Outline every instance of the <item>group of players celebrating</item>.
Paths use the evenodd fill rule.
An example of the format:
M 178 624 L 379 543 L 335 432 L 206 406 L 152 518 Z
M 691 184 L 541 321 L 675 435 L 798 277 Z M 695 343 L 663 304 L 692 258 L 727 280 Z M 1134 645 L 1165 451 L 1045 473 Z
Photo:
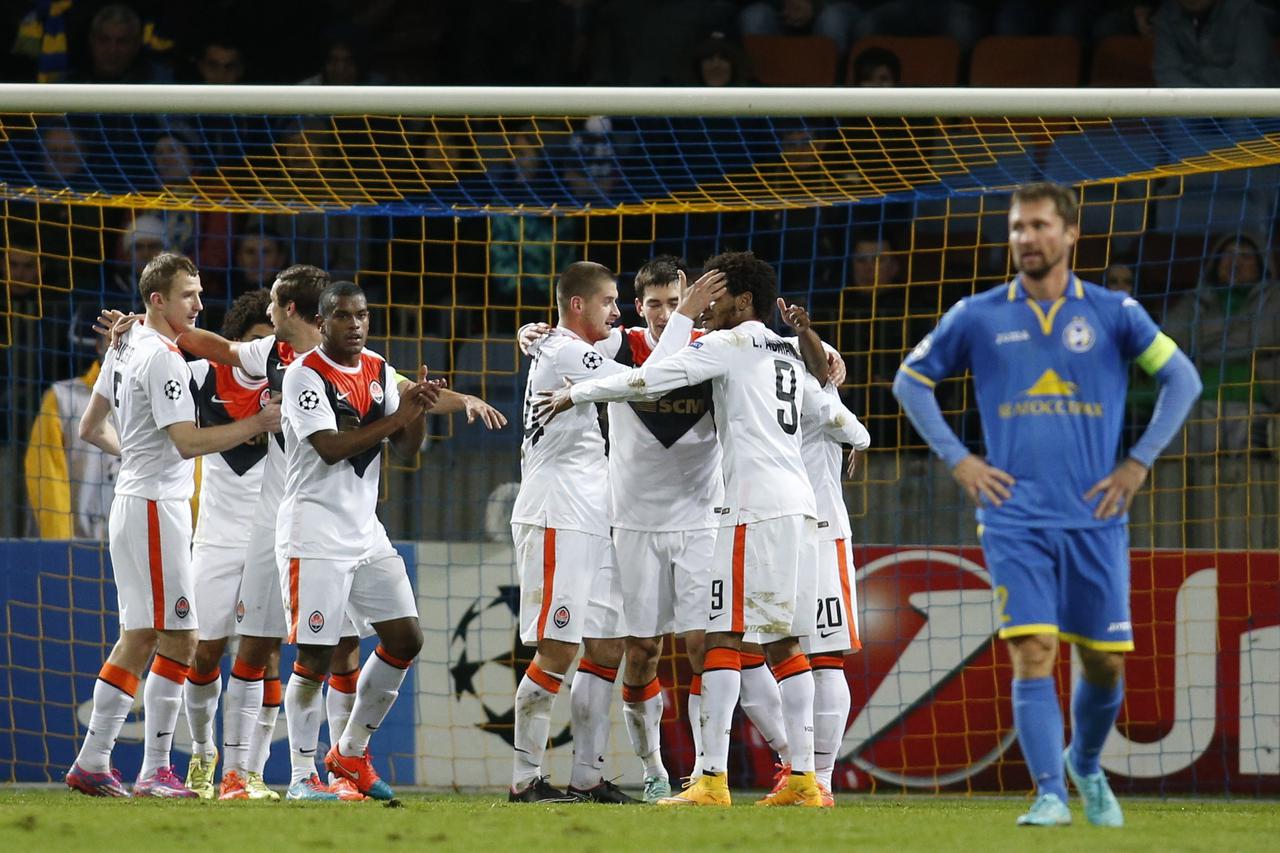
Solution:
M 860 649 L 850 525 L 840 486 L 871 438 L 837 393 L 844 362 L 815 333 L 804 309 L 778 298 L 774 270 L 748 251 L 708 258 L 697 281 L 673 256 L 655 257 L 635 275 L 636 309 L 646 325 L 619 329 L 616 276 L 595 262 L 571 264 L 556 281 L 557 326 L 526 325 L 518 341 L 531 360 L 523 412 L 522 481 L 510 520 L 520 586 L 519 637 L 537 651 L 516 689 L 512 802 L 577 801 L 727 806 L 730 723 L 739 703 L 780 757 L 780 773 L 763 806 L 832 807 L 831 775 L 851 706 L 843 657 Z M 462 411 L 496 429 L 506 421 L 482 400 L 452 392 L 421 370 L 408 380 L 367 348 L 368 309 L 360 289 L 302 264 L 283 271 L 268 294 L 242 296 L 228 317 L 227 338 L 192 327 L 200 307 L 198 274 L 181 255 L 161 255 L 141 275 L 146 319 L 104 317 L 116 337 L 80 426 L 82 436 L 123 459 L 110 521 L 110 549 L 119 593 L 121 636 L 98 677 L 88 735 L 66 784 L 87 794 L 128 796 L 109 755 L 145 668 L 154 655 L 144 691 L 146 757 L 133 796 L 214 796 L 213 719 L 222 685 L 218 664 L 231 633 L 240 637 L 224 701 L 222 799 L 277 798 L 261 776 L 281 698 L 278 664 L 281 641 L 297 644 L 298 659 L 283 695 L 292 761 L 291 799 L 390 798 L 367 750 L 422 642 L 413 591 L 375 512 L 381 444 L 411 456 L 423 442 L 426 414 Z M 1068 267 L 1079 212 L 1071 189 L 1038 183 L 1015 191 L 1009 215 L 1013 281 L 957 303 L 900 367 L 893 390 L 914 424 L 977 505 L 982 540 L 1014 666 L 1014 727 L 1039 794 L 1020 825 L 1070 824 L 1064 773 L 1078 787 L 1090 823 L 1118 827 L 1124 820 L 1098 759 L 1122 701 L 1123 652 L 1130 650 L 1126 510 L 1154 459 L 1178 431 L 1200 389 L 1193 366 L 1136 302 L 1077 279 Z M 687 707 L 698 758 L 687 786 L 673 793 L 658 741 L 664 696 L 656 673 L 663 637 L 681 636 L 694 674 Z M 986 460 L 971 453 L 946 424 L 931 391 L 937 381 L 971 370 L 987 443 Z M 621 668 L 623 718 L 645 780 L 640 801 L 603 778 L 611 702 Z M 571 689 L 573 774 L 563 790 L 542 772 L 552 704 L 581 650 Z M 1116 465 L 1130 362 L 1157 377 L 1160 395 L 1148 430 Z M 1078 645 L 1084 671 L 1072 691 L 1073 741 L 1065 750 L 1053 668 L 1059 637 Z M 195 746 L 185 785 L 168 764 L 173 728 L 184 697 Z M 194 550 L 189 511 L 193 456 L 208 454 Z M 322 782 L 314 761 L 323 711 L 333 739 Z M 372 633 L 380 644 L 361 668 L 358 637 Z M 792 337 L 769 329 L 775 303 Z

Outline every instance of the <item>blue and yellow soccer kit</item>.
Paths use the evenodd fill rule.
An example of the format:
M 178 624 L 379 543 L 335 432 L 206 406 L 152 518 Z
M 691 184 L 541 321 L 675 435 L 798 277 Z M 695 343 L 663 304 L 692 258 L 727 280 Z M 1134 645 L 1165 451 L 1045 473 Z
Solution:
M 1113 470 L 1117 460 L 1130 363 L 1137 362 L 1147 373 L 1156 374 L 1178 350 L 1137 301 L 1072 277 L 1063 296 L 1048 304 L 1029 297 L 1020 279 L 958 302 L 903 363 L 899 376 L 932 389 L 939 380 L 971 370 L 983 427 L 988 463 L 1015 477 L 1011 498 L 997 507 L 984 502 L 977 512 L 982 545 L 1000 606 L 1001 638 L 1046 633 L 1099 650 L 1122 651 L 1134 648 L 1129 611 L 1129 569 L 1127 517 L 1099 520 L 1092 515 L 1099 497 L 1086 502 L 1084 494 Z M 933 446 L 950 466 L 968 452 L 953 435 Z

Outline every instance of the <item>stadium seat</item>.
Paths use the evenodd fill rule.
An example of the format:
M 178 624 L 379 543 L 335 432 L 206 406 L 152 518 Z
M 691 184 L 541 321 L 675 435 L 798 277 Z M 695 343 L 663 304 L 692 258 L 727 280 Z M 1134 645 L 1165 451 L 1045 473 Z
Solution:
M 1038 37 L 992 36 L 980 40 L 974 48 L 969 69 L 969 84 L 975 86 L 1076 86 L 1080 83 L 1081 49 L 1078 41 L 1071 37 Z
M 1103 39 L 1095 45 L 1088 82 L 1094 86 L 1154 86 L 1155 82 L 1152 67 L 1154 39 L 1138 36 L 1112 36 Z
M 905 86 L 956 86 L 959 82 L 960 48 L 957 40 L 948 36 L 912 37 L 873 36 L 859 40 L 852 47 L 846 68 L 845 81 L 846 85 L 853 85 L 853 62 L 855 57 L 865 49 L 873 47 L 884 48 L 894 53 L 901 62 L 902 70 L 901 84 Z
M 831 86 L 835 84 L 838 64 L 838 49 L 835 42 L 825 37 L 809 36 L 745 36 L 744 46 L 760 83 L 769 86 Z

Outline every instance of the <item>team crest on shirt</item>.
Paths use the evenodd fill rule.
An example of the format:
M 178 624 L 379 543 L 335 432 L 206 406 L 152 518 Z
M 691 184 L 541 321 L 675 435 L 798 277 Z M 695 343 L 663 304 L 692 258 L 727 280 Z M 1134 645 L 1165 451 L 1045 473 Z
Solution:
M 1062 339 L 1064 345 L 1070 351 L 1076 353 L 1083 353 L 1091 350 L 1096 341 L 1096 333 L 1084 317 L 1075 317 L 1064 328 Z
M 180 596 L 175 603 L 175 613 L 179 619 L 184 619 L 190 614 L 190 604 L 188 600 L 185 596 Z
M 310 389 L 306 389 L 301 392 L 298 399 L 298 403 L 301 408 L 306 411 L 314 410 L 319 405 L 320 399 L 318 393 Z
M 325 617 L 320 611 L 316 610 L 310 614 L 308 621 L 308 626 L 313 633 L 318 633 L 324 628 L 325 622 Z
M 603 356 L 594 351 L 585 352 L 582 360 L 584 365 L 587 369 L 594 370 L 601 366 L 603 362 Z
M 562 629 L 568 624 L 571 618 L 570 610 L 566 606 L 561 606 L 554 611 L 552 618 L 556 627 Z
M 239 600 L 235 609 L 235 618 L 237 623 L 241 623 L 246 613 L 246 608 L 243 600 Z
M 373 380 L 370 382 L 369 389 L 370 395 L 375 404 L 382 404 L 384 397 L 384 393 L 381 385 L 377 380 Z
M 907 362 L 915 362 L 921 360 L 929 353 L 932 343 L 932 333 L 924 337 L 911 352 L 906 359 Z
M 166 398 L 171 401 L 175 401 L 180 400 L 183 395 L 183 391 L 182 384 L 176 380 L 171 379 L 166 381 L 163 387 L 163 392 Z
M 259 408 L 265 408 L 271 401 L 271 391 L 269 387 L 264 387 L 259 395 Z

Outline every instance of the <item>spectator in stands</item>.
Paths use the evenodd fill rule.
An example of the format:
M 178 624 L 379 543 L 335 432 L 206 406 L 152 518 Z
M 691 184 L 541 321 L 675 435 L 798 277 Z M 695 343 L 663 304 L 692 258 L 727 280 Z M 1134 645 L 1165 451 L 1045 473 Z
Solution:
M 881 47 L 869 47 L 859 52 L 853 59 L 853 85 L 859 87 L 895 87 L 901 84 L 902 66 L 899 57 L 889 49 Z
M 370 78 L 368 60 L 364 49 L 357 39 L 345 34 L 339 34 L 331 38 L 325 53 L 323 64 L 320 71 L 299 81 L 299 85 L 343 85 L 350 86 L 373 82 Z
M 695 85 L 711 87 L 740 86 L 749 85 L 755 80 L 749 60 L 744 51 L 722 32 L 713 32 L 710 36 L 694 47 L 689 77 L 679 82 L 691 82 Z
M 86 188 L 91 181 L 87 168 L 78 134 L 68 126 L 56 123 L 42 128 L 40 132 L 40 143 L 45 173 L 39 180 L 42 184 L 46 179 L 56 185 L 60 185 L 75 189 Z
M 845 55 L 850 44 L 850 36 L 860 13 L 857 4 L 843 0 L 762 0 L 748 4 L 741 12 L 740 25 L 743 35 L 797 35 L 826 37 L 835 42 L 841 55 Z
M 1265 17 L 1254 0 L 1165 0 L 1152 19 L 1155 37 L 1153 73 L 1160 86 L 1272 86 L 1280 80 Z
M 141 18 L 133 8 L 124 4 L 111 4 L 102 7 L 93 17 L 88 33 L 89 65 L 74 76 L 74 82 L 103 83 L 155 83 L 172 81 L 172 73 L 168 68 L 144 55 L 144 43 L 154 51 L 167 50 L 172 47 L 171 42 L 158 38 L 153 27 L 145 27 Z
M 954 37 L 966 53 L 984 32 L 986 27 L 986 4 L 977 0 L 878 0 L 868 7 L 854 24 L 853 41 L 876 35 L 909 36 L 923 36 L 944 35 Z
M 1128 295 L 1133 295 L 1135 282 L 1134 270 L 1132 264 L 1118 261 L 1110 264 L 1104 272 L 1104 282 L 1107 289 L 1124 293 Z
M 44 539 L 106 539 L 107 522 L 119 459 L 80 439 L 76 425 L 87 404 L 107 346 L 107 339 L 94 333 L 92 325 L 96 310 L 90 309 L 83 312 L 71 328 L 70 343 L 73 349 L 87 350 L 97 355 L 82 375 L 53 383 L 43 394 L 24 457 L 24 470 L 28 502 L 31 512 L 28 534 Z
M 243 55 L 239 46 L 226 38 L 214 38 L 206 41 L 202 46 L 195 59 L 195 66 L 200 82 L 211 85 L 234 85 L 242 82 L 245 74 L 245 65 Z
M 235 267 L 231 294 L 233 298 L 251 290 L 270 288 L 278 272 L 288 264 L 289 258 L 280 237 L 260 224 L 255 228 L 252 223 L 248 231 L 236 240 Z
M 1269 252 L 1263 250 L 1264 243 L 1250 234 L 1222 234 L 1214 243 L 1196 290 L 1171 306 L 1161 326 L 1197 364 L 1204 387 L 1201 403 L 1188 427 L 1191 449 L 1204 452 L 1239 451 L 1266 446 L 1267 416 L 1280 412 L 1280 286 L 1274 281 L 1275 267 Z
M 6 236 L 8 244 L 0 257 L 0 315 L 0 349 L 0 411 L 6 414 L 0 421 L 0 441 L 11 436 L 23 436 L 37 410 L 40 396 L 49 382 L 66 375 L 66 342 L 69 301 L 67 292 L 42 291 L 42 286 L 48 280 L 36 248 L 35 230 L 22 223 L 10 223 Z
M 71 4 L 59 3 L 30 2 L 28 10 L 19 23 L 10 52 L 12 56 L 25 58 L 34 65 L 34 75 L 14 75 L 12 79 L 17 80 L 23 77 L 42 83 L 64 82 L 69 73 L 69 60 L 67 52 L 67 19 Z
M 143 269 L 149 261 L 170 248 L 165 222 L 159 217 L 151 214 L 144 214 L 138 216 L 121 231 L 117 240 L 115 260 L 105 286 L 110 295 L 103 298 L 127 301 L 131 306 L 137 297 L 137 283 Z
M 6 291 L 5 313 L 15 314 L 23 312 L 19 309 L 35 303 L 37 298 L 42 276 L 38 253 L 22 245 L 11 245 L 6 248 L 4 255 L 4 283 Z

